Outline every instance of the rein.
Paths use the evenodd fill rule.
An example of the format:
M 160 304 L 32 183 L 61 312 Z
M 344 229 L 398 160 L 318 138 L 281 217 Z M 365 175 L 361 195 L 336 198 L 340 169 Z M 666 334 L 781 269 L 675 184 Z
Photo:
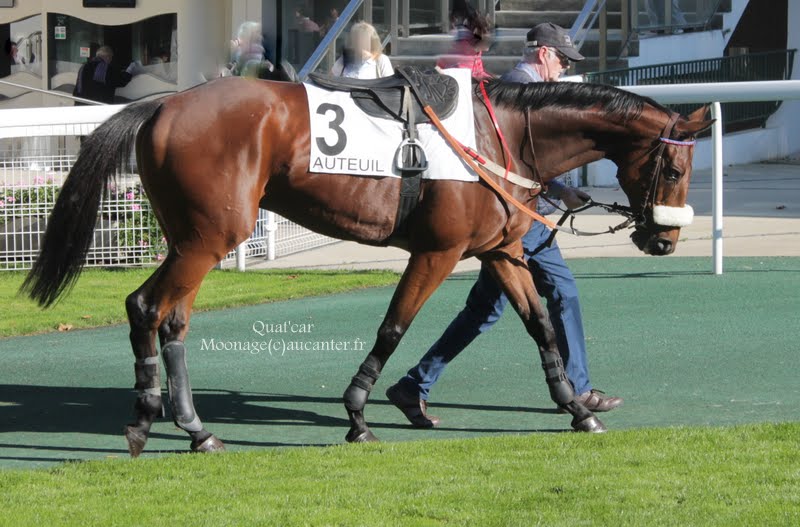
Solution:
M 457 155 L 491 188 L 502 197 L 516 207 L 522 212 L 535 220 L 540 222 L 555 230 L 567 230 L 541 215 L 531 210 L 515 198 L 507 191 L 489 176 L 485 172 L 473 158 L 465 152 L 461 144 L 446 129 L 430 105 L 426 105 L 423 110 Z
M 648 154 L 656 150 L 655 164 L 651 177 L 651 181 L 641 209 L 637 214 L 631 207 L 619 205 L 618 203 L 608 204 L 595 201 L 590 199 L 586 205 L 575 209 L 563 209 L 543 195 L 541 197 L 563 213 L 556 225 L 563 225 L 569 217 L 571 233 L 577 236 L 594 236 L 604 234 L 612 234 L 618 231 L 640 223 L 645 220 L 644 215 L 649 205 L 652 211 L 656 208 L 656 191 L 661 175 L 664 159 L 663 155 L 667 145 L 686 147 L 691 147 L 696 144 L 696 140 L 683 141 L 669 138 L 679 117 L 678 113 L 672 113 L 668 122 L 658 139 L 658 143 Z M 584 232 L 574 228 L 574 221 L 577 214 L 594 207 L 601 208 L 609 212 L 625 216 L 626 220 L 615 226 L 610 226 L 607 230 L 598 232 Z M 534 250 L 533 254 L 537 254 L 543 249 L 552 245 L 557 231 L 554 230 L 545 242 Z
M 485 88 L 485 81 L 481 79 L 479 85 L 484 101 L 498 137 L 501 143 L 506 161 L 505 172 L 504 178 L 507 178 L 509 172 L 511 167 L 511 159 L 510 150 L 497 120 L 493 106 L 490 101 L 488 94 Z
M 534 254 L 551 245 L 558 231 L 564 231 L 577 236 L 595 236 L 603 234 L 611 234 L 643 221 L 646 208 L 655 208 L 656 193 L 664 160 L 663 155 L 667 145 L 692 147 L 696 144 L 695 140 L 685 141 L 672 139 L 670 136 L 680 116 L 678 113 L 672 113 L 668 122 L 658 139 L 658 143 L 654 148 L 657 152 L 651 182 L 641 208 L 637 214 L 632 208 L 615 203 L 609 204 L 598 202 L 590 199 L 587 204 L 576 209 L 560 209 L 565 212 L 556 224 L 524 205 L 484 172 L 481 166 L 485 166 L 498 175 L 500 171 L 495 163 L 484 159 L 475 151 L 463 145 L 448 132 L 430 105 L 425 105 L 423 110 L 457 155 L 491 188 L 499 195 L 525 214 L 551 228 L 552 232 L 548 240 L 535 250 Z M 621 215 L 626 218 L 623 222 L 600 232 L 592 232 L 582 231 L 573 227 L 576 214 L 595 207 L 601 208 L 609 212 Z M 504 179 L 524 187 L 531 189 L 531 185 L 509 178 L 511 173 L 517 180 L 528 181 L 510 172 L 511 160 L 510 151 L 503 135 L 482 80 L 479 85 L 489 114 L 504 151 L 506 162 Z M 537 170 L 531 130 L 529 113 L 526 112 L 526 130 L 530 143 L 533 166 L 529 165 L 535 179 L 539 178 L 540 182 L 532 181 L 539 191 L 544 188 Z M 570 227 L 563 226 L 570 217 Z M 542 194 L 542 198 L 555 205 Z

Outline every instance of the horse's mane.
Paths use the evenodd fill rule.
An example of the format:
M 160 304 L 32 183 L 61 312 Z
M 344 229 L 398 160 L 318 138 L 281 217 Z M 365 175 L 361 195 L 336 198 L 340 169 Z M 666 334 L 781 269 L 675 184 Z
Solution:
M 657 109 L 669 114 L 670 110 L 650 98 L 641 96 L 615 87 L 599 84 L 567 82 L 549 82 L 527 83 L 507 82 L 499 80 L 491 80 L 485 85 L 489 96 L 496 104 L 503 105 L 522 111 L 530 109 L 558 108 L 580 110 L 596 107 L 625 122 L 639 118 L 646 105 L 651 105 Z

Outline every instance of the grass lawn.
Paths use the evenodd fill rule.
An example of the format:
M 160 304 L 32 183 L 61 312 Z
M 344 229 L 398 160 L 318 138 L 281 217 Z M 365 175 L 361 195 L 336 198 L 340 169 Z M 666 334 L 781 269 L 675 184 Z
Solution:
M 16 294 L 25 276 L 23 272 L 0 272 L 0 294 L 4 316 L 0 320 L 0 338 L 40 333 L 57 330 L 59 325 L 70 326 L 75 329 L 96 327 L 126 322 L 124 298 L 142 284 L 153 271 L 153 268 L 116 270 L 88 269 L 84 271 L 72 292 L 51 309 L 43 310 L 27 298 Z M 333 294 L 360 288 L 396 284 L 400 277 L 397 273 L 386 271 L 311 271 L 273 270 L 240 272 L 214 270 L 206 277 L 195 304 L 195 310 L 210 310 L 311 296 Z
M 0 482 L 1 525 L 32 525 L 193 524 L 202 525 L 524 525 L 704 525 L 800 525 L 800 423 L 750 425 L 727 428 L 674 428 L 611 432 L 601 436 L 569 433 L 309 448 L 285 448 L 207 456 L 179 454 L 148 460 L 110 460 L 68 464 L 49 470 L 3 472 Z

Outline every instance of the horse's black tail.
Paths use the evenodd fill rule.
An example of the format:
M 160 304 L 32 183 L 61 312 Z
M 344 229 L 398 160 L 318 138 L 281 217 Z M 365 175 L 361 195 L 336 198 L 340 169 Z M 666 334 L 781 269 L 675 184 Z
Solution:
M 43 307 L 50 306 L 73 285 L 79 276 L 92 241 L 102 195 L 110 178 L 127 166 L 141 126 L 155 116 L 161 105 L 160 101 L 148 101 L 128 106 L 108 119 L 83 141 L 77 159 L 61 189 L 49 219 L 38 257 L 20 289 Z

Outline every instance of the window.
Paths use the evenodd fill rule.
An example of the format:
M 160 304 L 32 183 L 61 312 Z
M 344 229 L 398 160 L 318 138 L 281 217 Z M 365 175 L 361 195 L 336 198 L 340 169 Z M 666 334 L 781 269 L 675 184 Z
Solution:
M 109 45 L 114 51 L 113 64 L 124 69 L 133 61 L 140 63 L 139 73 L 146 73 L 160 81 L 177 84 L 177 14 L 164 14 L 130 24 L 107 26 L 95 24 L 76 17 L 57 13 L 48 13 L 49 71 L 51 88 L 71 93 L 79 69 L 86 61 L 91 59 L 101 45 Z M 162 86 L 153 91 L 164 91 Z

